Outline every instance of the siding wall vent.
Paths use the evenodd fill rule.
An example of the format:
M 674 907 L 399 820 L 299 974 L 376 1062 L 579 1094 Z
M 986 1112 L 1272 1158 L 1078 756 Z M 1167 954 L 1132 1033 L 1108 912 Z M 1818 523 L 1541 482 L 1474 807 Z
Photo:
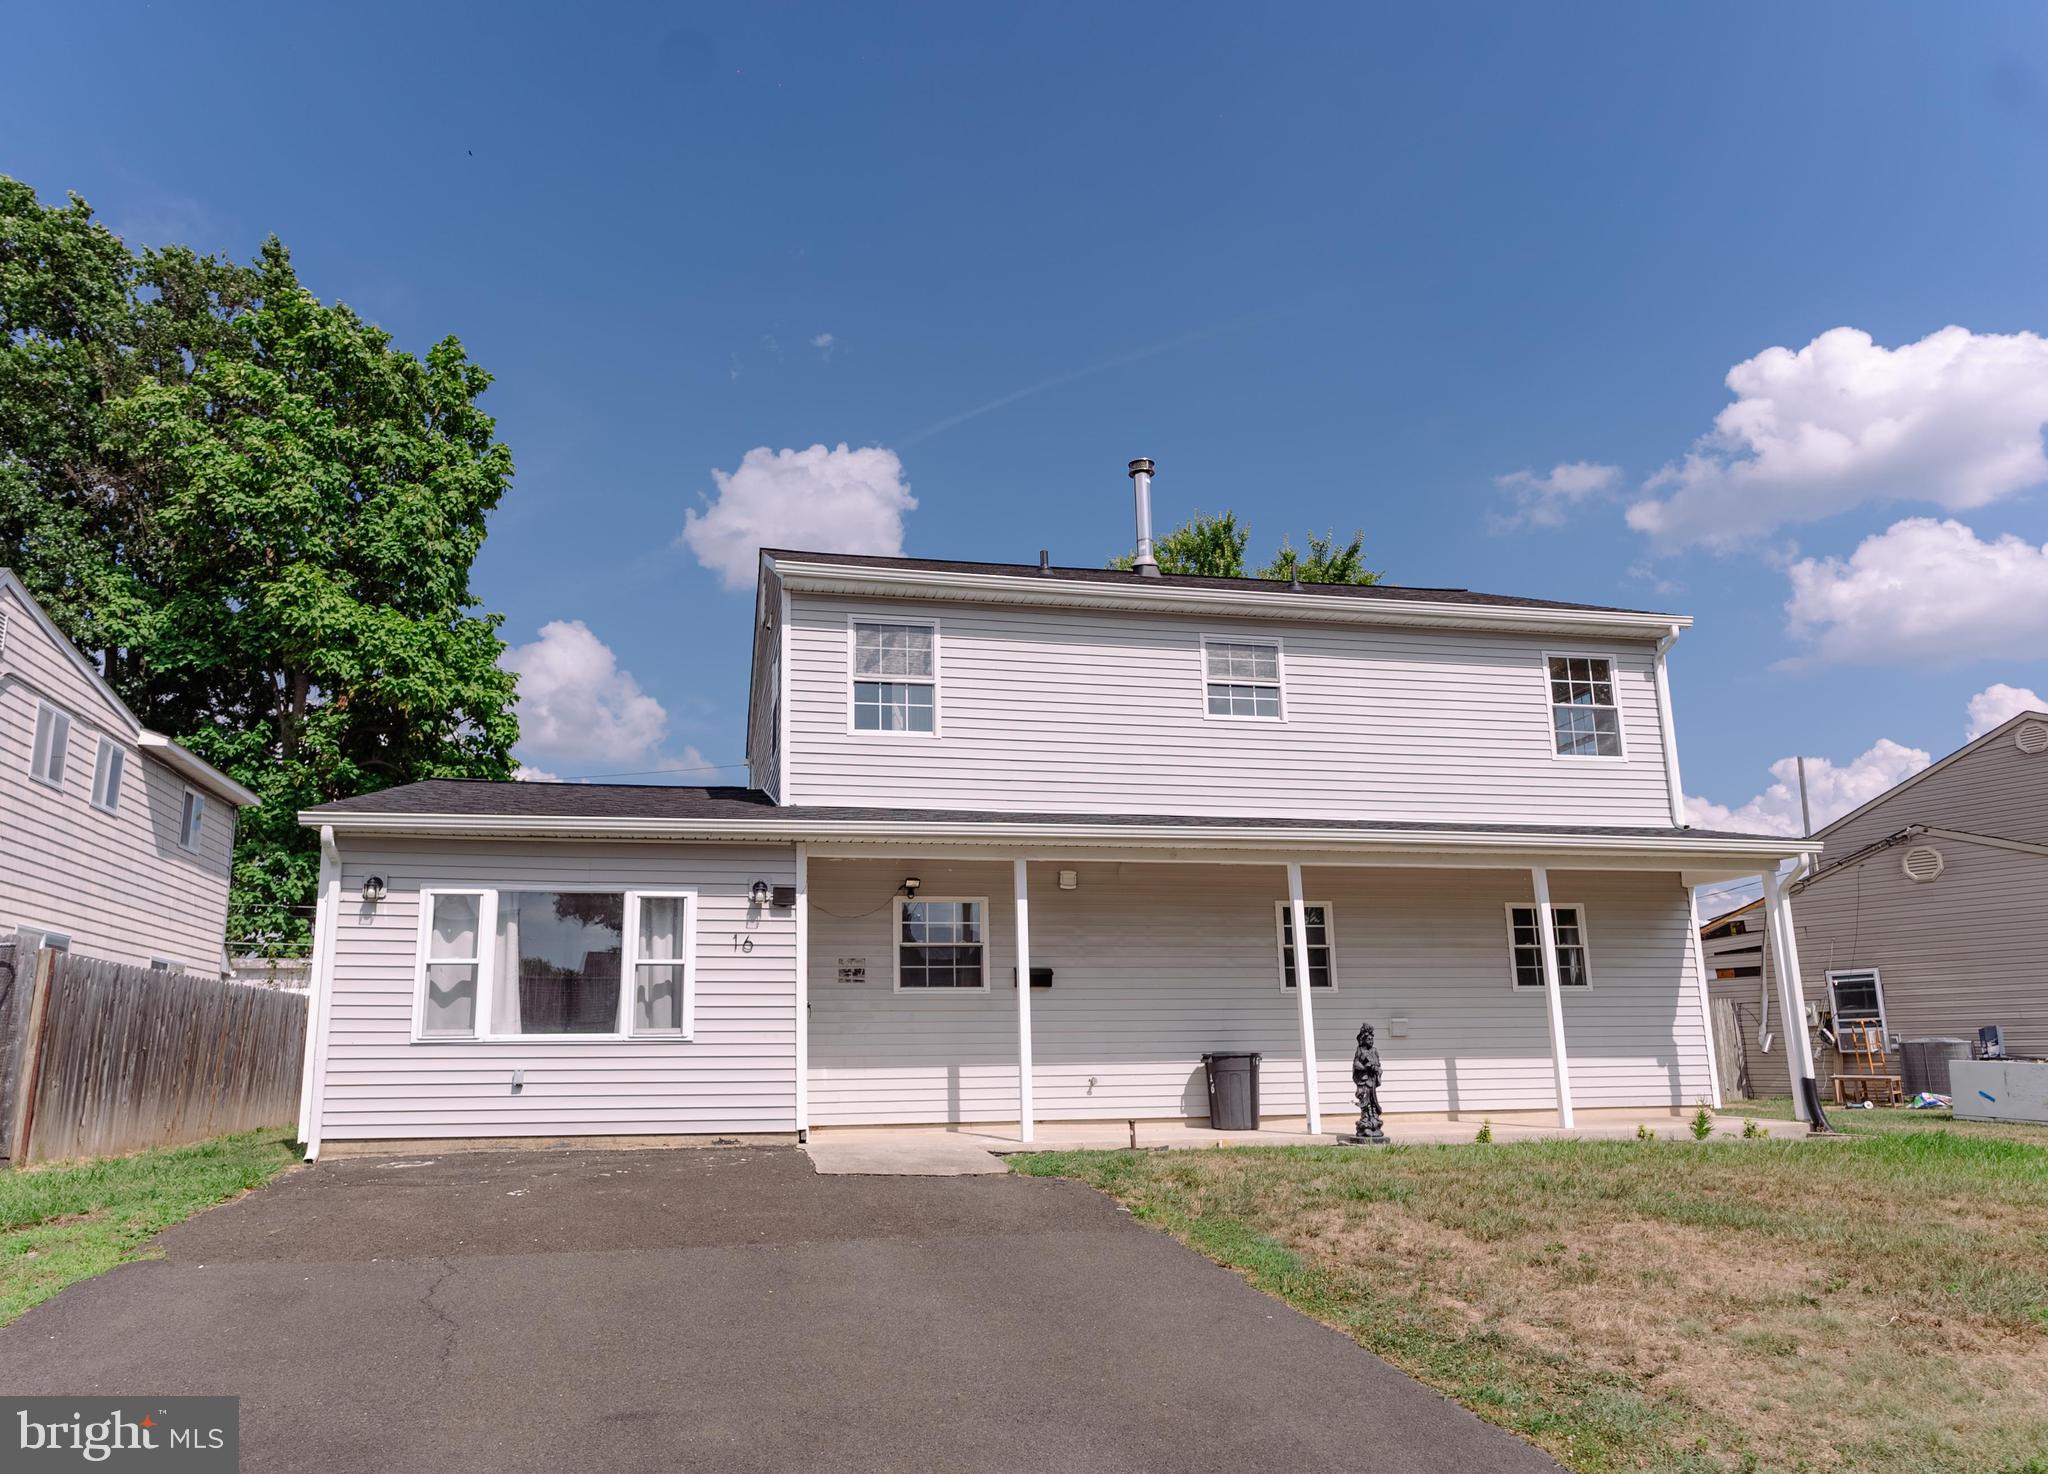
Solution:
M 1916 882 L 1924 883 L 1934 881 L 1943 871 L 1945 863 L 1941 851 L 1929 846 L 1916 846 L 1907 850 L 1902 858 L 1902 870 L 1906 876 Z
M 2036 755 L 2048 750 L 2048 722 L 2030 719 L 2021 723 L 2014 733 L 2014 744 L 2023 754 Z M 4 632 L 4 622 L 0 622 L 0 632 Z

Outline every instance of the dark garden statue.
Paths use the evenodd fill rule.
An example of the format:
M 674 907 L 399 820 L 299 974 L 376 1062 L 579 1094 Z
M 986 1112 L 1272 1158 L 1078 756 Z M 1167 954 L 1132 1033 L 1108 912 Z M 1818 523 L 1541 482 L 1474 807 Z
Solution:
M 1358 1031 L 1352 1065 L 1355 1098 L 1360 1114 L 1353 1133 L 1337 1138 L 1343 1144 L 1384 1145 L 1388 1140 L 1383 1129 L 1378 1091 L 1383 1075 L 1381 1060 L 1374 1043 L 1374 1026 L 1366 1022 Z

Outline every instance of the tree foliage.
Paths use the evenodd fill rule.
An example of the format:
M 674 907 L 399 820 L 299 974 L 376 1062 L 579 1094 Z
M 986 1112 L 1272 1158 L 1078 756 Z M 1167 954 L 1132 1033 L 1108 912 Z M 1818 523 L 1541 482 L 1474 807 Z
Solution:
M 416 359 L 342 304 L 323 304 L 300 284 L 285 248 L 272 238 L 247 266 L 177 248 L 132 253 L 79 202 L 45 207 L 26 186 L 0 175 L 0 554 L 145 723 L 187 745 L 263 796 L 240 820 L 230 922 L 232 944 L 276 951 L 304 946 L 317 864 L 315 841 L 294 820 L 302 806 L 429 776 L 510 777 L 514 678 L 498 666 L 500 615 L 480 613 L 468 580 L 492 511 L 510 484 L 513 462 L 477 401 L 492 380 L 450 336 Z
M 1300 554 L 1286 538 L 1274 558 L 1254 575 L 1250 574 L 1244 557 L 1250 538 L 1250 525 L 1238 521 L 1233 511 L 1214 516 L 1196 513 L 1187 523 L 1155 540 L 1154 555 L 1162 573 L 1178 575 L 1240 578 L 1253 576 L 1270 580 L 1367 585 L 1379 583 L 1381 575 L 1364 567 L 1363 534 L 1357 531 L 1348 544 L 1337 546 L 1334 531 L 1320 537 L 1309 534 L 1307 555 Z M 1134 565 L 1132 554 L 1112 558 L 1110 566 L 1128 570 Z

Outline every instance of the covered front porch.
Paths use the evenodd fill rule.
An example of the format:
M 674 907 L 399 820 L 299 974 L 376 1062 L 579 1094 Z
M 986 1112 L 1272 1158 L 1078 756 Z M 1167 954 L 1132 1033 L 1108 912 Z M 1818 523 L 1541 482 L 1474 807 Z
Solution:
M 1690 885 L 1769 868 L 1753 841 L 1739 854 L 1640 855 L 1623 847 L 1503 845 L 1319 846 L 1291 856 L 1224 846 L 1004 851 L 948 846 L 873 849 L 807 844 L 800 862 L 801 1130 L 943 1125 L 956 1137 L 1019 1145 L 1130 1145 L 1194 1144 L 1209 1122 L 1203 1054 L 1249 1050 L 1262 1055 L 1259 1141 L 1326 1141 L 1354 1118 L 1350 1061 L 1359 1024 L 1373 1024 L 1384 1067 L 1381 1107 L 1409 1139 L 1469 1140 L 1486 1119 L 1499 1137 L 1551 1130 L 1627 1135 L 1683 1130 L 1682 1112 L 1719 1101 Z M 1040 987 L 1016 986 L 1037 969 Z

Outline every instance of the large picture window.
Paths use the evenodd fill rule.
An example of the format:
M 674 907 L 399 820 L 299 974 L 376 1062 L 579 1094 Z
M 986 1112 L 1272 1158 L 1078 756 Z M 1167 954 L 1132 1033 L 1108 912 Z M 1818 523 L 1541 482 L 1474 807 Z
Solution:
M 1553 655 L 1546 657 L 1555 751 L 1559 757 L 1621 757 L 1625 755 L 1612 661 L 1605 656 Z
M 689 892 L 656 892 L 508 889 L 423 892 L 417 1036 L 422 1040 L 662 1037 L 689 1037 L 693 1027 L 695 896 Z
M 852 656 L 851 723 L 854 731 L 937 733 L 937 626 L 927 623 L 854 621 L 851 626 Z
M 1304 903 L 1310 985 L 1312 990 L 1335 989 L 1336 984 L 1332 909 L 1328 903 Z M 1290 902 L 1276 902 L 1282 987 L 1289 990 L 1297 986 L 1292 909 Z
M 896 989 L 903 992 L 987 990 L 986 901 L 979 899 L 907 898 L 896 901 Z
M 1581 905 L 1554 903 L 1551 908 L 1560 987 L 1590 987 L 1590 973 L 1584 911 Z M 1545 985 L 1537 907 L 1533 904 L 1515 903 L 1508 907 L 1513 979 L 1516 989 L 1543 989 Z

